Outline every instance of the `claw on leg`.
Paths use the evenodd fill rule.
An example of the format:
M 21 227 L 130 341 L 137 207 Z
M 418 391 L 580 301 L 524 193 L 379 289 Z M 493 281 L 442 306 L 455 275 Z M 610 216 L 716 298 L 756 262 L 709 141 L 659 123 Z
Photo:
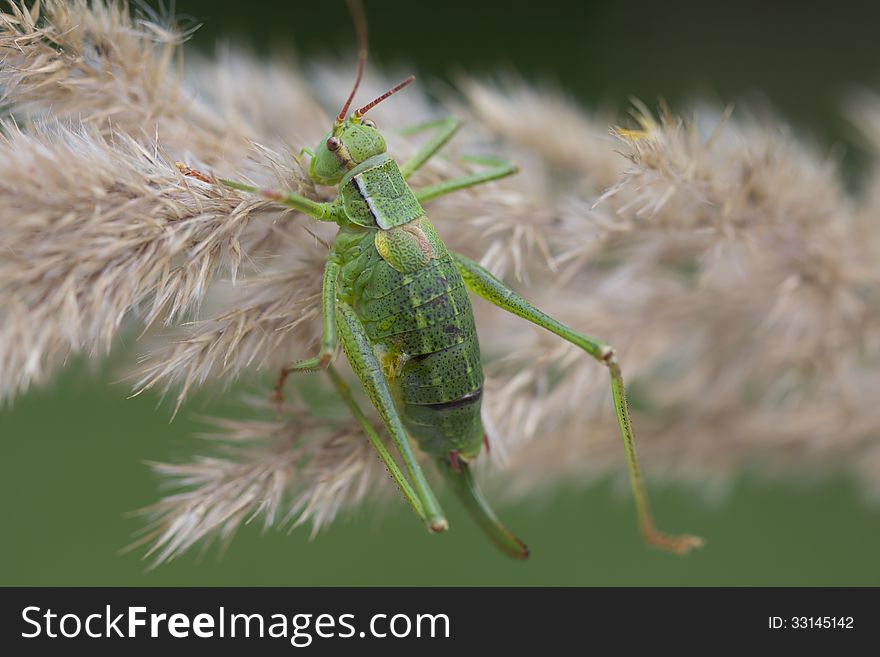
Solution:
M 192 177 L 206 183 L 213 184 L 214 182 L 208 175 L 196 169 L 191 168 L 182 162 L 175 162 L 175 166 L 181 174 L 188 177 Z
M 292 370 L 287 367 L 280 368 L 280 370 L 272 392 L 270 396 L 270 400 L 276 402 L 280 405 L 282 405 L 284 401 L 284 386 L 287 378 Z
M 284 386 L 289 375 L 294 372 L 309 372 L 327 369 L 333 358 L 333 352 L 322 352 L 319 356 L 294 363 L 293 365 L 281 368 L 269 400 L 278 403 L 278 411 L 279 415 L 284 402 Z
M 698 549 L 703 547 L 704 543 L 703 539 L 697 536 L 689 535 L 685 534 L 676 536 L 671 536 L 658 532 L 656 528 L 652 525 L 642 523 L 641 530 L 645 540 L 650 545 L 683 556 L 687 554 L 693 549 Z
M 431 521 L 428 528 L 431 533 L 441 533 L 447 531 L 449 527 L 448 521 L 444 517 L 437 520 Z

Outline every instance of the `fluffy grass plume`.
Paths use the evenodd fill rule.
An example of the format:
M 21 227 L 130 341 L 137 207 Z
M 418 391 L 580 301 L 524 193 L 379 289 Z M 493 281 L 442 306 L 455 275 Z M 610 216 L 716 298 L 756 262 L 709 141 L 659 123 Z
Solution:
M 51 1 L 9 5 L 0 19 L 0 90 L 3 108 L 0 166 L 0 394 L 5 401 L 46 380 L 74 352 L 103 357 L 120 334 L 143 335 L 136 391 L 159 386 L 181 403 L 193 388 L 255 370 L 265 385 L 250 402 L 252 418 L 216 420 L 200 454 L 190 462 L 154 466 L 176 490 L 147 511 L 154 559 L 170 560 L 206 537 L 228 540 L 242 522 L 259 515 L 266 525 L 328 524 L 337 512 L 393 487 L 353 420 L 340 413 L 320 414 L 294 394 L 278 419 L 265 399 L 279 366 L 313 354 L 320 326 L 318 298 L 330 229 L 272 203 L 179 173 L 178 160 L 216 176 L 294 190 L 316 199 L 330 198 L 334 190 L 312 186 L 293 154 L 319 141 L 348 90 L 353 67 L 324 66 L 306 75 L 288 60 L 265 61 L 230 48 L 209 58 L 181 55 L 187 31 L 161 15 L 133 14 L 122 2 Z M 438 199 L 426 208 L 449 246 L 479 260 L 551 315 L 614 344 L 632 393 L 638 445 L 648 477 L 718 487 L 748 465 L 774 476 L 801 478 L 807 473 L 850 472 L 875 494 L 880 476 L 880 280 L 880 167 L 869 172 L 861 196 L 844 189 L 839 163 L 771 115 L 754 118 L 701 106 L 681 113 L 635 106 L 634 120 L 594 115 L 560 95 L 519 82 L 461 81 L 461 95 L 433 104 L 417 84 L 374 112 L 380 126 L 403 126 L 454 113 L 467 120 L 462 134 L 413 178 L 416 187 L 463 173 L 459 153 L 502 153 L 521 164 L 521 175 Z M 624 468 L 605 371 L 559 339 L 477 301 L 475 307 L 489 377 L 483 412 L 507 494 L 518 495 L 565 480 L 584 482 Z M 880 99 L 863 91 L 847 107 L 873 155 L 880 155 Z M 419 144 L 386 128 L 391 154 L 402 160 Z M 377 72 L 368 70 L 363 97 L 390 86 Z

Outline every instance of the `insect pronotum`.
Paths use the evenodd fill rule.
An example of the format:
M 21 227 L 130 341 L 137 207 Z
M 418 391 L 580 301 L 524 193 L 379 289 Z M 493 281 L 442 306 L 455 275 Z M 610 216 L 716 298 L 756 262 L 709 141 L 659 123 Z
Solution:
M 330 202 L 318 202 L 288 191 L 260 189 L 223 178 L 218 182 L 236 190 L 258 194 L 321 221 L 335 222 L 340 227 L 330 250 L 323 277 L 322 306 L 323 327 L 319 354 L 281 369 L 274 393 L 279 400 L 288 374 L 323 369 L 387 467 L 409 505 L 432 533 L 445 531 L 449 525 L 410 445 L 411 437 L 429 455 L 476 522 L 498 548 L 511 557 L 524 560 L 529 553 L 525 545 L 501 523 L 477 487 L 469 467 L 487 443 L 480 416 L 483 378 L 477 334 L 468 291 L 557 335 L 580 348 L 609 371 L 614 403 L 642 533 L 648 543 L 683 555 L 703 542 L 690 535 L 668 536 L 656 530 L 640 472 L 620 368 L 612 346 L 570 328 L 537 309 L 478 264 L 447 249 L 421 206 L 427 200 L 517 173 L 517 165 L 504 159 L 478 158 L 482 171 L 415 190 L 405 181 L 447 143 L 461 125 L 454 117 L 410 127 L 408 134 L 434 130 L 432 137 L 413 157 L 400 165 L 387 154 L 385 139 L 365 113 L 415 80 L 413 76 L 348 115 L 363 74 L 367 53 L 366 21 L 361 3 L 349 0 L 359 39 L 358 69 L 353 88 L 328 132 L 310 155 L 309 177 L 318 184 L 336 186 L 338 195 Z M 386 428 L 405 467 L 404 473 L 368 420 L 333 365 L 339 344 Z M 179 164 L 182 173 L 211 182 L 211 177 Z

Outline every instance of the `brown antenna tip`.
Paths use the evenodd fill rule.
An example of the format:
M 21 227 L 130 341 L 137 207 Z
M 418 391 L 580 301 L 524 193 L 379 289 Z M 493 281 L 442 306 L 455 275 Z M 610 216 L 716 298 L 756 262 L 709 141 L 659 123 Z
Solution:
M 356 110 L 354 114 L 358 118 L 363 115 L 373 107 L 410 84 L 416 79 L 414 75 L 411 75 L 394 87 L 366 105 Z

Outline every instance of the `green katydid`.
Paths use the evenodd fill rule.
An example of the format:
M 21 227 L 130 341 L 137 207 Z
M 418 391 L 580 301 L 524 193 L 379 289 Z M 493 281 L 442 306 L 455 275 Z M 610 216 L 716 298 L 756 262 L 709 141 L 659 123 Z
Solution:
M 697 536 L 666 536 L 655 528 L 640 472 L 621 371 L 612 346 L 569 328 L 534 307 L 481 266 L 460 254 L 448 251 L 420 204 L 447 193 L 506 177 L 519 171 L 515 163 L 486 157 L 475 160 L 485 168 L 474 174 L 413 190 L 405 181 L 447 143 L 461 126 L 455 117 L 410 128 L 408 134 L 433 130 L 433 137 L 411 158 L 399 166 L 387 153 L 385 140 L 372 121 L 363 117 L 370 109 L 415 80 L 412 76 L 371 102 L 348 114 L 363 74 L 367 54 L 365 21 L 360 3 L 352 7 L 361 44 L 355 85 L 329 131 L 310 155 L 309 177 L 318 184 L 337 186 L 337 196 L 330 202 L 318 202 L 288 191 L 262 189 L 230 180 L 218 180 L 229 188 L 260 195 L 321 221 L 336 222 L 340 228 L 330 249 L 323 280 L 322 305 L 323 326 L 319 354 L 282 369 L 274 393 L 280 400 L 286 376 L 293 372 L 324 370 L 377 452 L 412 509 L 432 533 L 446 530 L 449 526 L 410 444 L 411 436 L 434 462 L 476 522 L 498 548 L 511 557 L 525 559 L 529 553 L 524 543 L 502 525 L 475 484 L 469 465 L 487 444 L 480 414 L 483 378 L 477 334 L 468 291 L 571 342 L 608 369 L 618 423 L 625 451 L 641 529 L 647 543 L 682 554 L 703 544 Z M 404 466 L 402 470 L 334 367 L 338 343 L 380 417 Z M 181 172 L 209 182 L 213 179 L 180 163 Z

